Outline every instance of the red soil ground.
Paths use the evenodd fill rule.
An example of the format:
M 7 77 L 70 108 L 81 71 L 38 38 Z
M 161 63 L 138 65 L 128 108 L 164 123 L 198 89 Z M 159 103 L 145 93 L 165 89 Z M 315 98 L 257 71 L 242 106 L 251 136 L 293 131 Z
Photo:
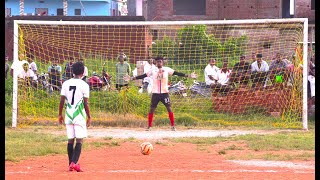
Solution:
M 209 146 L 204 150 L 199 149 L 198 145 L 187 143 L 156 144 L 152 142 L 154 146 L 154 151 L 149 155 L 142 155 L 139 148 L 140 142 L 123 142 L 120 146 L 108 147 L 92 150 L 83 150 L 79 162 L 84 172 L 68 172 L 67 161 L 67 155 L 52 155 L 44 157 L 37 157 L 16 163 L 10 162 L 6 162 L 5 177 L 7 180 L 18 179 L 74 179 L 78 180 L 85 179 L 163 179 L 225 179 L 253 179 L 257 180 L 262 179 L 297 179 L 306 180 L 315 179 L 315 168 L 306 168 L 270 166 L 244 165 L 238 164 L 234 162 L 226 160 L 224 155 L 219 155 L 218 151 L 225 147 L 220 144 Z M 245 149 L 243 150 L 236 150 L 225 152 L 241 156 L 249 151 Z M 314 167 L 314 160 L 310 161 L 296 162 L 294 163 L 306 163 Z

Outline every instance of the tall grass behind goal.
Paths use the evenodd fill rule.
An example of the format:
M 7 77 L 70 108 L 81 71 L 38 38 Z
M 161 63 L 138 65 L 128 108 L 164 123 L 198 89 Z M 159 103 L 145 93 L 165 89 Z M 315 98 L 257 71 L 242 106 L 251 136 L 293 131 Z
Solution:
M 171 86 L 181 81 L 186 89 L 171 91 L 170 96 L 177 125 L 218 124 L 230 125 L 235 124 L 259 124 L 259 122 L 267 121 L 278 127 L 293 127 L 307 129 L 307 47 L 308 19 L 262 19 L 260 20 L 235 20 L 211 21 L 125 22 L 67 21 L 46 21 L 14 20 L 14 61 L 22 60 L 19 55 L 33 57 L 38 67 L 38 78 L 42 75 L 48 73 L 48 67 L 56 60 L 61 67 L 63 75 L 65 66 L 71 56 L 75 61 L 83 60 L 89 71 L 89 78 L 95 73 L 101 76 L 104 69 L 111 77 L 109 86 L 91 90 L 89 101 L 94 122 L 127 126 L 145 126 L 150 103 L 150 96 L 147 92 L 139 93 L 143 81 L 129 82 L 129 88 L 117 91 L 115 87 L 117 75 L 116 70 L 117 58 L 121 52 L 126 55 L 132 71 L 136 68 L 136 74 L 143 74 L 143 68 L 153 56 L 166 56 L 165 65 L 179 72 L 188 73 L 194 72 L 198 74 L 198 78 L 194 80 L 174 76 L 169 78 Z M 278 52 L 292 65 L 288 78 L 281 83 L 275 83 L 268 75 L 260 88 L 253 88 L 254 79 L 258 77 L 251 76 L 246 87 L 236 81 L 230 83 L 232 89 L 227 92 L 215 91 L 198 85 L 205 82 L 204 71 L 210 58 L 215 58 L 217 67 L 222 68 L 223 62 L 227 62 L 228 68 L 232 69 L 242 55 L 246 56 L 246 61 L 251 64 L 255 61 L 251 55 L 262 54 L 264 60 L 270 65 Z M 33 87 L 18 79 L 15 73 L 13 83 L 13 128 L 19 123 L 25 124 L 57 122 L 58 108 L 60 96 L 59 90 L 50 91 L 38 81 L 37 87 Z M 160 103 L 156 111 L 154 124 L 169 124 L 168 116 L 165 107 Z M 193 87 L 198 86 L 201 91 L 194 91 Z

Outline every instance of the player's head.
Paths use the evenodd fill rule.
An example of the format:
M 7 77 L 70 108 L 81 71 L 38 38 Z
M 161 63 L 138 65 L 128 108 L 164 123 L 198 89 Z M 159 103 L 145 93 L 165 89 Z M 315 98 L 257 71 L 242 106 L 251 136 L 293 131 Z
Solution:
M 81 62 L 77 62 L 73 64 L 72 65 L 72 70 L 74 75 L 76 76 L 83 75 L 84 71 L 84 64 Z
M 164 60 L 165 59 L 161 56 L 159 56 L 155 58 L 156 64 L 156 65 L 158 68 L 162 68 Z
M 276 55 L 276 60 L 279 61 L 280 61 L 282 56 L 280 55 L 282 54 L 278 53 Z

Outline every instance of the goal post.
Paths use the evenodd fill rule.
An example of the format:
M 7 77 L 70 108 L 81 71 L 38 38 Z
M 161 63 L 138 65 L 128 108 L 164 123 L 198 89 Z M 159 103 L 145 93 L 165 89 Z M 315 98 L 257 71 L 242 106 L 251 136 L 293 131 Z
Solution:
M 213 57 L 217 59 L 217 65 L 221 68 L 224 60 L 228 58 L 228 68 L 232 69 L 240 56 L 245 53 L 248 61 L 252 52 L 261 53 L 269 65 L 274 54 L 278 52 L 288 56 L 294 51 L 294 58 L 292 59 L 295 69 L 303 66 L 302 75 L 296 74 L 292 75 L 296 84 L 290 89 L 279 97 L 288 95 L 298 100 L 288 98 L 275 107 L 271 104 L 258 106 L 254 103 L 236 106 L 224 105 L 222 103 L 232 103 L 232 97 L 228 95 L 219 97 L 199 98 L 190 96 L 190 88 L 194 80 L 184 79 L 187 87 L 187 97 L 172 94 L 170 98 L 172 99 L 173 111 L 184 115 L 174 114 L 179 119 L 185 119 L 197 113 L 208 113 L 204 121 L 209 121 L 230 116 L 227 114 L 236 114 L 237 118 L 249 112 L 260 114 L 271 112 L 280 107 L 279 125 L 285 119 L 300 119 L 303 130 L 308 130 L 307 84 L 308 68 L 308 18 L 292 18 L 290 19 L 261 19 L 239 20 L 187 21 L 145 21 L 141 22 L 129 21 L 106 22 L 102 21 L 48 21 L 14 20 L 14 46 L 13 61 L 19 61 L 19 54 L 32 55 L 38 65 L 38 69 L 44 71 L 38 73 L 46 73 L 53 60 L 57 60 L 61 66 L 63 75 L 64 68 L 71 56 L 77 60 L 84 59 L 89 71 L 88 79 L 94 71 L 101 75 L 101 68 L 106 69 L 111 75 L 111 87 L 116 84 L 115 64 L 117 63 L 118 52 L 124 50 L 132 69 L 136 68 L 136 62 L 147 61 L 153 56 L 161 55 L 168 58 L 168 66 L 178 71 L 189 73 L 195 71 L 202 76 L 195 81 L 204 82 L 203 72 L 209 58 Z M 93 91 L 92 110 L 98 119 L 107 119 L 112 115 L 116 120 L 120 115 L 129 115 L 140 120 L 147 114 L 150 98 L 147 94 L 141 94 L 137 93 L 139 89 L 134 83 L 129 83 L 129 90 L 119 92 L 112 88 L 106 91 L 101 90 Z M 41 116 L 46 116 L 43 111 L 52 111 L 51 115 L 43 119 L 56 119 L 52 114 L 56 114 L 58 105 L 51 109 L 60 93 L 56 91 L 49 95 L 39 91 L 39 83 L 36 90 L 27 89 L 23 97 L 20 101 L 18 76 L 14 73 L 13 85 L 12 127 L 16 127 L 20 118 L 20 111 L 27 120 L 38 121 L 37 113 L 41 111 Z M 246 101 L 250 102 L 250 92 L 245 91 L 243 97 Z M 265 91 L 270 97 L 277 93 L 275 90 Z M 173 83 L 181 79 L 173 77 L 169 80 Z M 52 104 L 40 101 L 39 100 L 48 99 Z M 240 92 L 231 93 L 236 98 Z M 298 46 L 298 42 L 303 42 L 302 48 Z M 167 111 L 159 105 L 160 111 Z M 291 48 L 291 52 L 286 52 L 286 48 Z M 24 108 L 31 108 L 24 112 Z M 248 106 L 244 111 L 243 106 Z M 298 89 L 302 86 L 302 92 Z M 291 120 L 297 122 L 300 120 Z

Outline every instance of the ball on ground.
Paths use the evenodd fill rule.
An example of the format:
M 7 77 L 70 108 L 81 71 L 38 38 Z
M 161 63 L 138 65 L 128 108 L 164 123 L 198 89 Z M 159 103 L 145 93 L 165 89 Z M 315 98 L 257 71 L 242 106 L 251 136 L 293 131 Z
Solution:
M 153 150 L 153 145 L 149 142 L 144 142 L 140 145 L 141 151 L 141 153 L 144 155 L 149 155 Z

